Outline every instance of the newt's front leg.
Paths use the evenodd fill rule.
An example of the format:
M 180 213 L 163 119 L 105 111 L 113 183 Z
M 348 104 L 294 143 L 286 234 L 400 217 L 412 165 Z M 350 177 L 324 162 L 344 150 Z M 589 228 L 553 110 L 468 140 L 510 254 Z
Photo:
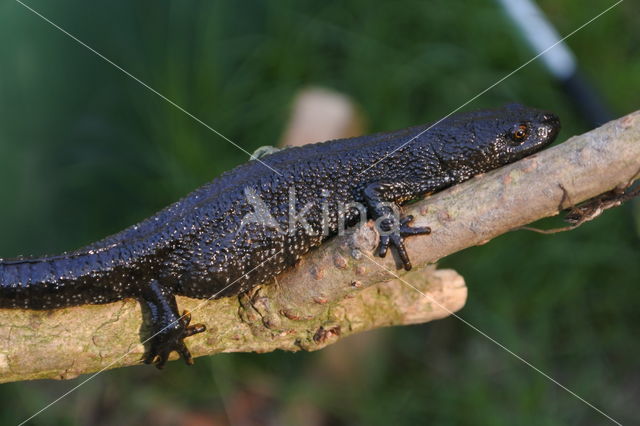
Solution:
M 150 284 L 144 288 L 141 297 L 142 301 L 149 310 L 151 318 L 151 334 L 149 348 L 143 360 L 147 364 L 155 363 L 156 367 L 162 369 L 172 351 L 177 351 L 189 366 L 193 364 L 193 359 L 184 342 L 185 338 L 204 331 L 206 328 L 203 324 L 189 325 L 191 318 L 189 311 L 184 311 L 182 315 L 179 314 L 175 297 L 171 291 L 160 285 L 157 280 L 152 280 Z
M 382 257 L 386 256 L 389 245 L 395 246 L 403 264 L 404 269 L 408 271 L 412 266 L 404 244 L 404 238 L 411 235 L 429 234 L 431 231 L 429 227 L 410 227 L 413 217 L 411 215 L 403 217 L 399 215 L 400 208 L 398 203 L 415 198 L 426 191 L 412 183 L 398 182 L 387 183 L 381 182 L 376 182 L 367 186 L 364 191 L 364 195 L 370 215 L 376 222 L 377 229 L 380 235 L 378 255 Z

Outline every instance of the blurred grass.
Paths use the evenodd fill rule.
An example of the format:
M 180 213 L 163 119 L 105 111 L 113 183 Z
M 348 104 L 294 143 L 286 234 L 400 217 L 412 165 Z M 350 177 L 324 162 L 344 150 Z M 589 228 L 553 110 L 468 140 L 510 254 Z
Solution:
M 31 1 L 30 5 L 251 152 L 259 146 L 278 142 L 295 92 L 306 85 L 323 85 L 345 92 L 359 103 L 372 131 L 389 130 L 438 119 L 532 57 L 494 3 L 476 0 L 463 2 L 432 1 L 366 2 L 130 2 L 88 3 L 76 1 Z M 136 222 L 245 159 L 246 155 L 12 1 L 0 5 L 0 256 L 52 253 L 78 247 Z M 449 319 L 426 325 L 395 329 L 382 335 L 383 346 L 362 356 L 349 378 L 337 380 L 317 374 L 322 354 L 229 354 L 200 359 L 193 369 L 174 362 L 161 375 L 149 368 L 132 368 L 104 373 L 36 418 L 33 424 L 186 424 L 193 413 L 224 420 L 243 395 L 259 395 L 264 402 L 256 413 L 274 423 L 296 423 L 295 407 L 330 424 L 506 424 L 605 424 L 604 418 L 457 320 Z M 466 277 L 470 293 L 463 317 L 624 424 L 637 418 L 640 383 L 638 363 L 640 249 L 630 210 L 620 208 L 573 232 L 550 236 L 516 232 L 443 260 L 443 266 L 455 268 Z M 626 2 L 568 40 L 587 74 L 619 115 L 638 109 L 640 78 L 640 6 Z M 563 119 L 562 139 L 587 129 L 539 64 L 533 63 L 468 106 L 469 110 L 515 101 L 556 111 Z M 79 382 L 8 383 L 0 386 L 0 423 L 13 424 L 25 418 Z M 612 3 L 607 1 L 540 1 L 562 34 L 569 33 Z

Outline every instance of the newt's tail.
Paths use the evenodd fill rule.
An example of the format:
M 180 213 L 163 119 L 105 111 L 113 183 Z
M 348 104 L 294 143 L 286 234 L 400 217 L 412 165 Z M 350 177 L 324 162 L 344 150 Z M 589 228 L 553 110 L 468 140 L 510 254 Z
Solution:
M 0 259 L 0 308 L 49 309 L 92 303 L 106 303 L 122 299 L 121 293 L 127 286 L 127 277 L 121 276 L 123 272 L 117 257 L 105 251 L 94 252 L 74 253 L 48 257 L 17 259 Z M 111 281 L 108 286 L 106 281 Z

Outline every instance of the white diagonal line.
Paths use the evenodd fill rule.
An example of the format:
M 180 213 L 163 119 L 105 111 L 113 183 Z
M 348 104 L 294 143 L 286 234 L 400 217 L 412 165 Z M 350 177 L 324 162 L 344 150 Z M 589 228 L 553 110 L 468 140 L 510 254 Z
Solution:
M 573 396 L 617 425 L 622 426 L 622 424 L 571 390 L 543 371 L 490 336 L 486 333 L 440 303 L 431 296 L 423 292 L 399 276 L 394 272 L 378 262 L 373 258 L 367 254 L 361 251 L 360 253 L 369 259 L 373 263 L 390 274 L 396 279 L 419 293 L 423 296 L 427 298 L 433 303 L 481 335 L 541 375 Z
M 87 378 L 77 385 L 72 388 L 20 423 L 18 426 L 22 426 L 76 390 L 126 357 L 134 349 L 130 349 L 124 354 Z M 284 250 L 281 250 L 276 253 L 229 284 L 196 306 L 191 312 L 195 312 L 225 290 L 273 258 L 281 253 Z M 182 319 L 183 316 L 181 316 L 172 322 L 140 343 L 144 345 L 157 335 Z
M 361 174 L 366 172 L 396 152 L 414 141 L 420 136 L 432 128 L 448 118 L 460 110 L 516 73 L 549 51 L 587 26 L 599 18 L 624 1 L 625 0 L 618 0 L 618 1 L 588 21 L 553 44 L 521 65 L 517 68 L 471 98 L 425 129 L 409 140 L 393 150 L 364 170 L 358 174 Z
M 252 154 L 230 139 L 209 125 L 193 114 L 189 112 L 179 105 L 149 85 L 114 62 L 99 52 L 40 13 L 20 0 L 14 0 L 18 3 L 51 25 L 67 36 L 99 57 L 126 75 L 182 112 L 197 122 L 211 131 L 251 157 Z M 280 172 L 258 158 L 256 160 L 277 174 L 281 175 Z

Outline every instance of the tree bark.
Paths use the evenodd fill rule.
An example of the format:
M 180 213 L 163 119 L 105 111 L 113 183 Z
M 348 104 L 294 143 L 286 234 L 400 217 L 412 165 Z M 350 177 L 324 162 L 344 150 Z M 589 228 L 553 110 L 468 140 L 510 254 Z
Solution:
M 237 351 L 316 350 L 354 333 L 380 327 L 425 322 L 449 315 L 462 307 L 466 299 L 466 289 L 463 278 L 451 270 L 436 270 L 431 264 L 443 257 L 468 247 L 485 243 L 497 236 L 539 219 L 557 214 L 563 197 L 562 184 L 573 203 L 578 203 L 630 182 L 640 172 L 640 115 L 638 111 L 542 152 L 407 206 L 405 213 L 415 215 L 415 226 L 431 226 L 432 235 L 408 238 L 407 247 L 415 269 L 408 273 L 398 269 L 400 264 L 394 252 L 383 259 L 374 256 L 377 237 L 371 224 L 360 227 L 351 235 L 336 237 L 303 258 L 295 268 L 278 276 L 275 283 L 262 286 L 240 297 L 208 301 L 178 298 L 179 308 L 192 311 L 193 321 L 208 324 L 207 332 L 189 338 L 186 342 L 195 356 Z M 71 378 L 79 374 L 140 363 L 144 349 L 140 339 L 148 333 L 142 326 L 141 310 L 135 301 L 128 300 L 107 305 L 89 305 L 51 311 L 0 310 L 0 382 L 43 378 Z

